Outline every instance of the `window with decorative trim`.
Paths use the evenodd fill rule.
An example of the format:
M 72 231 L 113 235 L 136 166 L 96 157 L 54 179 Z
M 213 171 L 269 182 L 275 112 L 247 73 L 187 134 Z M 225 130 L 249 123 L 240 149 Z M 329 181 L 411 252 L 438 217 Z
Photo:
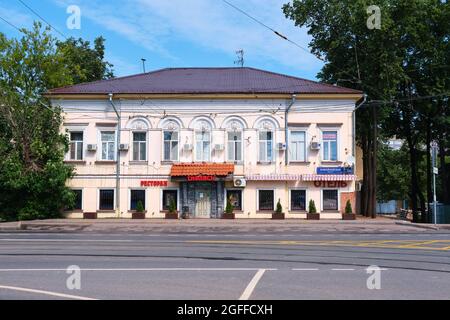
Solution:
M 295 161 L 302 162 L 306 161 L 306 133 L 303 131 L 300 131 L 294 130 L 290 132 L 289 149 L 289 160 L 295 162 Z
M 179 142 L 180 136 L 179 129 L 180 131 L 180 126 L 176 121 L 172 120 L 167 120 L 163 126 L 163 161 L 179 161 Z
M 133 132 L 133 161 L 146 161 L 147 159 L 147 133 L 145 132 Z
M 337 161 L 338 159 L 338 132 L 336 131 L 324 131 L 323 130 L 322 135 L 323 160 L 326 161 Z
M 69 160 L 80 161 L 84 160 L 83 159 L 83 132 L 78 132 L 72 131 L 74 132 L 70 132 L 69 154 Z

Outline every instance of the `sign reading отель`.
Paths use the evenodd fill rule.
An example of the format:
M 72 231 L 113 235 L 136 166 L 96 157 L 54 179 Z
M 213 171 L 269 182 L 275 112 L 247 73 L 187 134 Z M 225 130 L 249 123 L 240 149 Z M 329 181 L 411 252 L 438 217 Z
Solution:
M 160 180 L 154 180 L 144 181 L 144 180 L 140 182 L 141 187 L 167 187 L 168 185 L 168 181 Z

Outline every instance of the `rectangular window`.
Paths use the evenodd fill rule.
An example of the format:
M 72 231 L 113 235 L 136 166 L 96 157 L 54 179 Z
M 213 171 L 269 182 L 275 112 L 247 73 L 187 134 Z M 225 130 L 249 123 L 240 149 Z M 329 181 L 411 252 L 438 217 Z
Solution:
M 330 210 L 337 211 L 338 209 L 338 190 L 323 190 L 323 210 Z
M 178 132 L 176 131 L 164 131 L 163 136 L 164 134 L 164 161 L 178 161 L 178 149 L 179 141 Z
M 145 190 L 131 190 L 130 193 L 130 210 L 135 210 L 137 209 L 137 205 L 139 201 L 141 202 L 144 209 L 146 208 L 145 197 Z
M 323 160 L 328 161 L 336 161 L 338 160 L 337 153 L 337 146 L 338 142 L 337 135 L 337 131 L 324 131 L 323 134 Z
M 115 132 L 113 131 L 102 131 L 101 134 L 101 160 L 108 161 L 114 161 L 115 159 L 116 154 L 115 139 Z
M 291 204 L 291 211 L 305 211 L 306 209 L 306 191 L 304 190 L 291 190 L 291 200 L 290 198 Z
M 72 190 L 75 196 L 75 200 L 73 208 L 73 210 L 82 210 L 82 190 Z
M 301 131 L 291 131 L 290 134 L 290 143 L 289 148 L 290 160 L 293 161 L 306 161 L 306 151 L 305 132 Z
M 99 198 L 100 196 L 99 203 L 99 209 L 102 210 L 114 210 L 114 190 L 112 189 L 104 189 L 99 191 Z
M 133 161 L 145 161 L 147 158 L 146 154 L 147 152 L 147 140 L 146 142 L 147 134 L 144 132 L 134 132 L 133 135 Z
M 210 148 L 211 142 L 211 136 L 210 132 L 202 131 L 198 131 L 200 132 L 196 132 L 196 161 L 209 162 L 210 160 L 210 156 L 211 152 Z
M 232 162 L 242 161 L 242 132 L 228 132 L 228 161 L 234 161 Z
M 274 191 L 272 190 L 259 190 L 258 193 L 258 210 L 261 211 L 273 211 L 274 209 Z
M 227 190 L 226 195 L 226 201 L 230 200 L 235 210 L 241 211 L 242 209 L 242 191 L 240 190 Z
M 162 202 L 163 202 L 162 208 L 164 211 L 168 211 L 170 206 L 170 205 L 172 201 L 177 209 L 178 205 L 178 191 L 176 190 L 163 190 Z
M 259 136 L 259 161 L 262 162 L 272 162 L 273 160 L 273 132 L 269 131 L 260 131 Z
M 69 159 L 72 160 L 79 161 L 83 160 L 83 132 L 70 132 L 70 140 Z

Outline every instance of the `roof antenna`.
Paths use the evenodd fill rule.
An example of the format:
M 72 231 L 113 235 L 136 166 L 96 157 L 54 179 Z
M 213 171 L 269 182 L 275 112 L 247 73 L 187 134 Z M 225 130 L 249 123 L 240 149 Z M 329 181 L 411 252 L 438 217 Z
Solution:
M 143 72 L 145 73 L 146 72 L 145 65 L 146 59 L 145 58 L 141 58 L 143 67 Z
M 234 61 L 235 66 L 236 65 L 240 65 L 241 68 L 244 67 L 244 51 L 245 50 L 241 49 L 235 52 L 237 56 L 238 60 Z

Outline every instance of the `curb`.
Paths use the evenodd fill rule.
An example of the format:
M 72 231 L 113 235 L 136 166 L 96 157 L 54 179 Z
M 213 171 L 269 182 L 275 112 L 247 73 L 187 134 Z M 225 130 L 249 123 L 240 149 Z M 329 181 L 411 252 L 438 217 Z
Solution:
M 423 224 L 419 224 L 410 222 L 402 221 L 397 221 L 394 223 L 398 225 L 409 226 L 423 229 L 434 230 L 447 229 L 444 227 L 440 227 L 432 225 Z

